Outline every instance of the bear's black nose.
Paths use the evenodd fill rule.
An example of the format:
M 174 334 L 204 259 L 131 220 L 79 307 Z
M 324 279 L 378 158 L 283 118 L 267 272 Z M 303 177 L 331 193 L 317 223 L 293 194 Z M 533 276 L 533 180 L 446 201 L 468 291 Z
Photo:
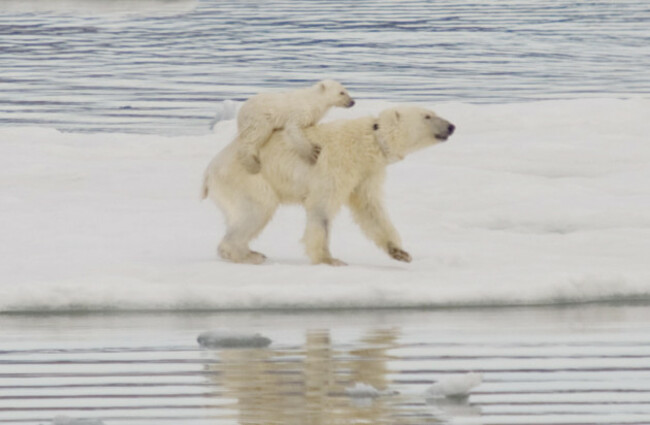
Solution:
M 455 126 L 453 124 L 449 124 L 448 129 L 448 134 L 451 135 L 454 131 L 455 130 Z
M 354 106 L 355 105 L 355 101 L 354 100 L 350 100 L 350 101 L 347 106 L 350 107 Z

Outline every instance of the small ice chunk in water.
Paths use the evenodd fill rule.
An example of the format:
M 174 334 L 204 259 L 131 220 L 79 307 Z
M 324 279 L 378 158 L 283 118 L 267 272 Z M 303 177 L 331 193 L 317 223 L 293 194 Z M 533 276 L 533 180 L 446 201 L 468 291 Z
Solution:
M 226 99 L 218 104 L 215 113 L 214 117 L 210 123 L 210 129 L 213 129 L 216 124 L 222 121 L 230 120 L 234 119 L 237 115 L 238 104 L 234 100 Z
M 376 398 L 382 396 L 399 394 L 397 391 L 385 390 L 379 390 L 371 385 L 363 383 L 357 382 L 353 387 L 349 387 L 344 390 L 344 393 L 348 396 L 352 398 Z
M 482 374 L 471 372 L 472 373 L 460 374 L 456 374 L 443 377 L 439 381 L 435 383 L 425 391 L 425 396 L 433 398 L 448 397 L 461 397 L 469 395 L 470 390 L 482 383 Z
M 103 425 L 102 421 L 98 419 L 80 418 L 72 418 L 67 416 L 61 415 L 62 416 L 57 416 L 53 419 L 52 424 L 55 425 Z
M 272 343 L 270 339 L 258 333 L 251 334 L 243 333 L 239 333 L 223 330 L 218 330 L 216 331 L 207 331 L 200 334 L 197 339 L 200 346 L 207 348 L 261 348 L 266 347 Z
M 345 394 L 350 397 L 359 398 L 375 398 L 380 396 L 380 392 L 376 388 L 371 385 L 366 384 L 358 382 L 352 387 L 345 388 Z

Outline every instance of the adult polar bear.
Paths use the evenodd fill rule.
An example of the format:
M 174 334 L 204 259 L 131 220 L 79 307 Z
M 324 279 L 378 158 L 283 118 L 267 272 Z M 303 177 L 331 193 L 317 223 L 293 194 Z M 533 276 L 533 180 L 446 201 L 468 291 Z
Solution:
M 274 132 L 270 141 L 263 146 L 260 152 L 262 167 L 261 174 L 249 174 L 237 158 L 237 148 L 234 142 L 225 147 L 209 164 L 204 177 L 203 197 L 210 197 L 225 214 L 227 231 L 217 250 L 221 257 L 234 262 L 260 264 L 266 259 L 265 255 L 249 250 L 249 242 L 261 232 L 281 203 L 301 203 L 307 211 L 307 223 L 303 239 L 308 256 L 314 264 L 345 265 L 342 261 L 332 257 L 329 250 L 329 229 L 331 221 L 342 205 L 347 204 L 364 233 L 395 260 L 410 262 L 411 256 L 401 248 L 400 238 L 383 207 L 381 187 L 384 179 L 386 166 L 395 159 L 400 159 L 412 152 L 447 139 L 454 132 L 454 125 L 423 108 L 404 106 L 383 111 L 378 118 L 370 117 L 330 122 L 305 129 L 303 134 L 311 143 L 322 146 L 322 150 L 315 165 L 311 165 L 299 158 L 295 150 L 288 145 L 281 131 Z

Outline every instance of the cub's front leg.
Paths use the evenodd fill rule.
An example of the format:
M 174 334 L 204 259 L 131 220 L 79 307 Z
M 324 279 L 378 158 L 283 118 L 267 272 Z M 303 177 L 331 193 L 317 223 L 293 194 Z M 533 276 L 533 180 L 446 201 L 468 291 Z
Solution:
M 321 151 L 321 147 L 319 145 L 313 144 L 304 136 L 302 128 L 298 124 L 291 122 L 293 123 L 287 123 L 284 130 L 285 139 L 291 148 L 297 152 L 300 158 L 312 165 L 314 165 L 317 161 Z

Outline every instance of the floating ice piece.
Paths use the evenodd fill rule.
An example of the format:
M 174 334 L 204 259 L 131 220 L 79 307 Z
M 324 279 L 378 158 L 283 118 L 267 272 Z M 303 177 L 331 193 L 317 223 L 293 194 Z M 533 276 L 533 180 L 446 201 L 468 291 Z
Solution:
M 471 372 L 472 373 L 460 374 L 456 374 L 443 377 L 439 381 L 435 383 L 425 391 L 425 396 L 430 398 L 453 397 L 460 397 L 467 396 L 471 389 L 482 383 L 482 374 Z
M 380 396 L 379 390 L 372 386 L 364 383 L 357 382 L 353 387 L 349 387 L 344 390 L 344 392 L 347 396 L 357 398 L 375 398 Z
M 64 415 L 60 415 L 55 417 L 52 422 L 53 425 L 103 425 L 102 421 L 98 419 L 80 418 L 72 418 Z
M 214 117 L 210 123 L 210 129 L 214 128 L 216 124 L 222 121 L 234 119 L 237 115 L 238 105 L 234 100 L 226 99 L 217 105 Z
M 198 343 L 203 347 L 210 348 L 261 348 L 266 347 L 272 343 L 270 339 L 258 333 L 251 334 L 243 333 L 238 333 L 230 331 L 220 330 L 216 331 L 207 331 L 200 334 L 197 339 Z
M 371 385 L 358 382 L 352 387 L 349 387 L 344 390 L 344 393 L 348 396 L 352 398 L 376 398 L 382 396 L 399 394 L 397 391 L 389 390 L 379 390 Z

